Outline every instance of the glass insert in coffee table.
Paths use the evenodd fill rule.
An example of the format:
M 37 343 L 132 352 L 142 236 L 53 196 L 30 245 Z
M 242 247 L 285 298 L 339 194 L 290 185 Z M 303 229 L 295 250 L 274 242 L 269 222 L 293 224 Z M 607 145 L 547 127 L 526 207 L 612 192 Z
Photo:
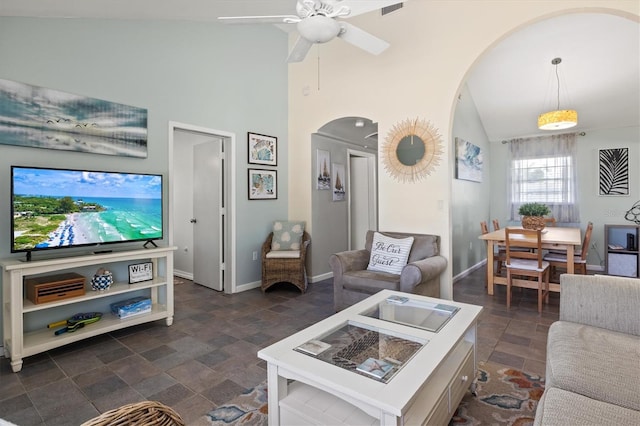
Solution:
M 458 312 L 459 308 L 442 303 L 419 301 L 413 299 L 409 296 L 391 296 L 372 308 L 361 313 L 361 315 L 410 326 L 433 332 L 437 332 Z
M 317 337 L 293 349 L 295 350 L 339 367 L 387 384 L 428 341 L 420 339 L 413 340 L 388 334 L 382 330 L 365 328 L 356 323 L 348 322 L 348 323 L 331 332 Z

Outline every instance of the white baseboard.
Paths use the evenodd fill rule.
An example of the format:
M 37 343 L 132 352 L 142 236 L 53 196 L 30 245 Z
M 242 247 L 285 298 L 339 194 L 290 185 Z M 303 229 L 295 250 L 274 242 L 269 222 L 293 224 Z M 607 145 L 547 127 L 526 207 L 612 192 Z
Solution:
M 236 293 L 237 293 L 249 290 L 256 288 L 259 288 L 261 285 L 261 281 L 257 281 L 253 282 L 236 285 Z
M 453 282 L 454 284 L 458 281 L 465 278 L 473 272 L 482 267 L 486 264 L 487 260 L 483 259 L 482 261 L 461 272 L 457 275 L 453 277 Z
M 193 281 L 193 273 L 191 273 L 175 269 L 174 270 L 174 275 L 188 280 Z
M 595 271 L 602 272 L 605 270 L 604 267 L 605 266 L 595 265 L 589 265 L 588 263 L 587 268 L 587 270 L 590 271 Z
M 328 272 L 323 274 L 322 274 L 311 277 L 308 277 L 308 281 L 311 283 L 313 283 L 325 280 L 333 277 L 333 273 L 332 272 Z

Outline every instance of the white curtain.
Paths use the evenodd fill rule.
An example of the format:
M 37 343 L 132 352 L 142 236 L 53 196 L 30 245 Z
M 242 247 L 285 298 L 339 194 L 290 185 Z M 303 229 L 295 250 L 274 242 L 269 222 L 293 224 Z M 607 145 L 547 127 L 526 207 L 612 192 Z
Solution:
M 508 175 L 509 203 L 510 220 L 516 221 L 520 220 L 518 210 L 521 204 L 528 202 L 537 202 L 545 204 L 551 209 L 551 214 L 557 222 L 580 223 L 577 195 L 577 176 L 576 133 L 515 139 L 510 142 L 510 171 Z

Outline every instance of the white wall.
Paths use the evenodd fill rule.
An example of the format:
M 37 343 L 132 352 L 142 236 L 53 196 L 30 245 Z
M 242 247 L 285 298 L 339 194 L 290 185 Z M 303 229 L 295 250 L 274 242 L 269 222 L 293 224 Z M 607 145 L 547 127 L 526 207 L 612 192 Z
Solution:
M 289 66 L 289 138 L 297 143 L 291 145 L 289 163 L 291 173 L 290 194 L 289 215 L 309 220 L 311 216 L 310 174 L 302 172 L 312 165 L 309 136 L 323 124 L 337 117 L 354 116 L 374 117 L 379 122 L 380 147 L 393 125 L 406 119 L 419 117 L 429 120 L 439 131 L 446 147 L 440 166 L 424 182 L 409 184 L 396 182 L 380 167 L 379 181 L 380 229 L 438 234 L 442 236 L 442 252 L 449 260 L 449 265 L 441 280 L 441 296 L 452 297 L 452 178 L 453 174 L 452 123 L 456 100 L 466 76 L 481 55 L 509 33 L 535 21 L 566 12 L 605 11 L 621 14 L 638 22 L 640 7 L 637 1 L 613 1 L 607 0 L 583 2 L 569 1 L 415 1 L 404 2 L 404 8 L 383 17 L 373 13 L 352 18 L 350 22 L 390 42 L 391 47 L 381 55 L 374 56 L 337 40 L 313 49 L 311 55 L 320 57 L 320 66 L 315 57 Z
M 491 226 L 490 213 L 490 195 L 492 191 L 491 177 L 494 172 L 492 166 L 500 167 L 498 163 L 493 162 L 491 156 L 491 147 L 477 111 L 475 104 L 466 84 L 458 100 L 455 112 L 452 132 L 453 140 L 451 146 L 455 162 L 455 139 L 459 138 L 480 147 L 483 159 L 483 173 L 482 182 L 474 182 L 465 180 L 453 179 L 452 184 L 451 202 L 452 224 L 452 273 L 454 277 L 467 272 L 486 258 L 486 243 L 478 239 L 480 232 L 480 221 L 486 221 Z

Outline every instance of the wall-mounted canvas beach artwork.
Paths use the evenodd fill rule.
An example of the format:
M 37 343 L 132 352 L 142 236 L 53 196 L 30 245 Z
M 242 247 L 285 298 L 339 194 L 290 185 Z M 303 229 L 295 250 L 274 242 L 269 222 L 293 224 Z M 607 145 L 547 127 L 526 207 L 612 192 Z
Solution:
M 456 138 L 456 178 L 462 180 L 467 180 L 477 182 L 482 182 L 483 162 L 483 156 L 480 147 L 462 139 Z
M 331 190 L 331 175 L 330 169 L 331 165 L 330 160 L 330 152 L 328 151 L 318 149 L 317 152 L 316 177 L 317 181 L 317 190 Z
M 135 107 L 8 80 L 0 79 L 0 143 L 17 146 L 51 149 L 143 158 L 147 158 L 147 109 Z
M 344 201 L 346 197 L 345 178 L 345 166 L 342 164 L 333 163 L 332 166 L 332 197 L 333 201 Z

